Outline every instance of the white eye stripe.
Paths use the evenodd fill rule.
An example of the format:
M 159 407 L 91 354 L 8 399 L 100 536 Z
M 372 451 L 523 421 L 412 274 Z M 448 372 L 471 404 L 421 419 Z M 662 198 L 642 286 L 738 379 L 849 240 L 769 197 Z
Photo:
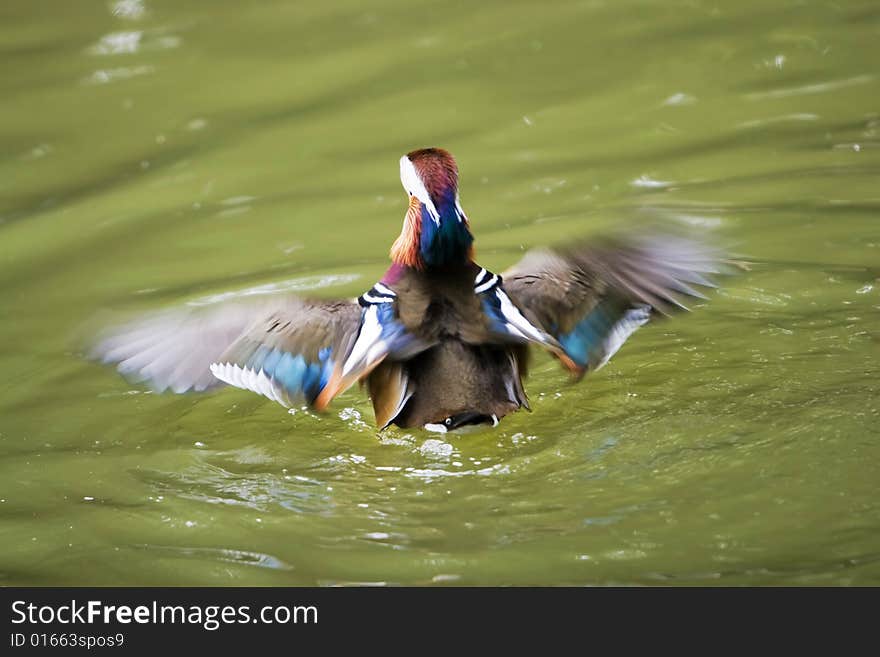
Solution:
M 422 180 L 418 174 L 412 162 L 406 155 L 400 158 L 400 175 L 402 184 L 405 190 L 411 195 L 415 196 L 419 201 L 425 205 L 434 222 L 439 225 L 440 221 L 439 214 Z
M 462 208 L 460 203 L 460 199 L 458 194 L 456 194 L 456 199 L 455 203 L 456 211 L 458 216 L 459 222 L 462 222 L 468 220 Z

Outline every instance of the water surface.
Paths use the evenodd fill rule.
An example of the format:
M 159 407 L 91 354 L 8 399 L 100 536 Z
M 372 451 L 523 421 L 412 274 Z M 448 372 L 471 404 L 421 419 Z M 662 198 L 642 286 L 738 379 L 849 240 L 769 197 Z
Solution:
M 376 3 L 5 0 L 0 15 L 0 404 L 0 583 L 33 585 L 566 584 L 880 584 L 878 319 L 880 308 L 880 10 L 875 2 L 586 2 Z M 534 411 L 509 417 L 494 431 L 449 438 L 395 430 L 377 436 L 367 400 L 352 389 L 322 415 L 285 410 L 244 390 L 183 397 L 155 395 L 82 358 L 76 335 L 102 310 L 130 312 L 280 289 L 321 296 L 356 296 L 380 277 L 406 207 L 396 170 L 401 153 L 426 145 L 446 146 L 460 159 L 463 204 L 473 223 L 480 263 L 500 272 L 530 247 L 659 218 L 686 225 L 746 255 L 755 263 L 684 317 L 643 328 L 603 370 L 572 386 L 548 357 L 537 356 L 528 385 Z

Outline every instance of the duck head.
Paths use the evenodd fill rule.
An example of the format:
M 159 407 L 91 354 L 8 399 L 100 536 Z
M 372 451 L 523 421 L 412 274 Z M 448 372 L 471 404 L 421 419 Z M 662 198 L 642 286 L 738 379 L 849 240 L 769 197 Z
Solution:
M 422 270 L 429 268 L 442 267 L 465 263 L 471 260 L 473 237 L 469 229 L 467 218 L 460 205 L 458 190 L 458 170 L 455 160 L 448 151 L 438 148 L 428 148 L 412 151 L 400 159 L 400 175 L 402 184 L 409 197 L 409 204 L 401 233 L 391 248 L 391 259 L 398 264 Z

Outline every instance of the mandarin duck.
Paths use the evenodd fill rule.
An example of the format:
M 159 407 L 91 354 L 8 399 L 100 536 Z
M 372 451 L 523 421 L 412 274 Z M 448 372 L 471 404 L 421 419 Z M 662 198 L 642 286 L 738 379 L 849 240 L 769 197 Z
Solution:
M 412 151 L 400 159 L 400 178 L 409 199 L 401 233 L 389 251 L 392 263 L 382 279 L 356 300 L 307 300 L 285 295 L 256 303 L 225 304 L 203 311 L 179 310 L 152 315 L 104 333 L 92 353 L 105 362 L 117 363 L 119 371 L 160 391 L 202 391 L 226 384 L 253 391 L 287 407 L 304 403 L 319 411 L 356 382 L 364 383 L 374 406 L 376 426 L 381 430 L 392 424 L 444 432 L 479 424 L 495 425 L 507 414 L 529 405 L 523 386 L 530 346 L 544 348 L 577 379 L 603 366 L 631 334 L 651 318 L 682 307 L 682 297 L 703 297 L 696 287 L 713 286 L 708 276 L 718 271 L 710 251 L 698 243 L 675 236 L 610 240 L 528 252 L 518 264 L 498 275 L 474 262 L 472 233 L 458 193 L 458 166 L 450 153 L 437 147 Z

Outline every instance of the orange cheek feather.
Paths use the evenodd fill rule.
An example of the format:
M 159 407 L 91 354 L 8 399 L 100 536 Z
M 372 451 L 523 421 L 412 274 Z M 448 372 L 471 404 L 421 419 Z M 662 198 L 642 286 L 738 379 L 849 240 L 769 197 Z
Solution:
M 423 270 L 425 265 L 420 253 L 421 225 L 421 204 L 417 198 L 411 197 L 400 236 L 396 239 L 391 248 L 390 255 L 391 259 L 394 263 L 410 267 L 419 270 Z

